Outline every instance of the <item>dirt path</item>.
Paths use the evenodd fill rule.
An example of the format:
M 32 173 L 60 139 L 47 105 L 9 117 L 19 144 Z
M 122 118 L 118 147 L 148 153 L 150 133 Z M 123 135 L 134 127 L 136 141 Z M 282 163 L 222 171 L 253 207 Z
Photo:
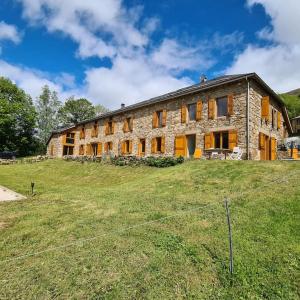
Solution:
M 26 199 L 26 197 L 13 191 L 8 189 L 8 188 L 1 186 L 0 187 L 0 202 L 3 201 L 9 201 L 22 200 Z

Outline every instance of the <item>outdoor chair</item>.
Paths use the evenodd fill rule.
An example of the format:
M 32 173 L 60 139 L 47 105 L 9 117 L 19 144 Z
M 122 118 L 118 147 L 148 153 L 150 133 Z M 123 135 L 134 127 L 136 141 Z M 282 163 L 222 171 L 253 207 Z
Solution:
M 242 158 L 243 151 L 242 150 L 240 147 L 234 147 L 232 152 L 233 153 L 229 154 L 229 159 L 232 160 L 241 160 Z

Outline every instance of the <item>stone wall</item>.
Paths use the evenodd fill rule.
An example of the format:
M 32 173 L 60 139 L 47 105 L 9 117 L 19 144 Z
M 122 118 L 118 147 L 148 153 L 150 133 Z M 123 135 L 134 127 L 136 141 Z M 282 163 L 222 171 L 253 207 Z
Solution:
M 281 124 L 280 129 L 277 129 L 277 123 L 275 123 L 275 127 L 273 128 L 271 122 L 272 121 L 267 122 L 261 118 L 261 100 L 263 96 L 269 96 L 256 82 L 252 81 L 250 83 L 250 108 L 249 106 L 250 114 L 250 144 L 250 159 L 260 160 L 259 139 L 259 133 L 261 132 L 268 136 L 276 138 L 278 144 L 282 143 L 287 131 L 284 125 L 284 121 L 282 108 L 279 104 L 274 98 L 270 96 L 270 101 L 269 118 L 271 121 L 272 108 L 276 110 L 281 112 Z
M 120 145 L 123 140 L 133 140 L 133 148 L 132 155 L 138 155 L 138 143 L 140 138 L 145 138 L 146 142 L 146 156 L 151 155 L 151 141 L 153 137 L 165 136 L 165 156 L 173 156 L 175 136 L 194 134 L 196 135 L 196 147 L 203 150 L 204 146 L 204 137 L 205 133 L 213 131 L 232 130 L 237 130 L 238 136 L 238 145 L 243 151 L 245 158 L 246 152 L 246 112 L 247 84 L 245 80 L 240 82 L 226 85 L 191 95 L 165 101 L 113 116 L 112 119 L 115 122 L 114 135 L 105 135 L 105 125 L 109 118 L 98 120 L 98 138 L 92 138 L 91 133 L 93 128 L 94 122 L 85 124 L 85 139 L 79 139 L 81 127 L 83 126 L 79 126 L 73 130 L 75 133 L 75 142 L 74 155 L 79 155 L 79 145 L 102 142 L 102 151 L 104 151 L 104 143 L 109 142 L 113 142 L 113 155 L 121 155 Z M 263 124 L 261 121 L 261 98 L 264 94 L 263 90 L 254 82 L 251 82 L 250 99 L 250 154 L 252 159 L 259 159 L 258 140 L 259 131 L 270 133 L 279 140 L 283 138 L 283 125 L 279 132 L 270 128 L 270 124 Z M 212 119 L 208 119 L 208 99 L 226 96 L 233 93 L 233 115 L 229 117 L 223 117 Z M 202 117 L 201 121 L 191 121 L 184 124 L 181 123 L 181 108 L 182 104 L 189 104 L 197 102 L 199 100 L 203 100 Z M 166 126 L 161 128 L 152 128 L 152 120 L 154 111 L 167 109 Z M 54 156 L 61 157 L 63 148 L 61 135 L 54 135 L 51 140 L 48 146 L 48 154 L 53 143 L 55 148 Z M 128 117 L 133 117 L 133 131 L 124 133 L 123 128 L 124 120 Z M 271 98 L 269 103 L 278 109 L 280 109 L 275 101 Z

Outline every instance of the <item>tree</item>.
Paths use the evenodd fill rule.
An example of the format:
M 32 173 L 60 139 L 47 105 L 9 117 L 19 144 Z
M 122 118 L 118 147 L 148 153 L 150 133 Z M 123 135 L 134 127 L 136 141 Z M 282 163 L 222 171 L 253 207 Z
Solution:
M 110 109 L 108 109 L 102 105 L 100 104 L 94 106 L 95 110 L 95 112 L 97 116 L 103 114 L 110 111 L 108 110 Z
M 72 98 L 67 99 L 64 105 L 60 110 L 60 117 L 63 124 L 66 125 L 76 124 L 87 119 L 88 119 L 92 118 L 96 116 L 95 108 L 92 104 L 91 102 L 86 99 L 82 98 L 78 99 L 74 99 L 74 97 L 70 97 Z
M 43 150 L 47 149 L 46 148 L 46 143 L 51 133 L 59 124 L 58 113 L 61 107 L 61 103 L 58 99 L 56 91 L 50 91 L 49 87 L 46 84 L 42 89 L 42 93 L 37 99 L 36 108 L 38 116 L 38 136 L 40 141 L 43 146 Z
M 8 79 L 0 76 L 0 151 L 17 151 L 18 155 L 21 156 L 30 155 L 35 153 L 37 142 L 35 136 L 36 112 L 30 96 L 26 94 L 23 90 L 19 88 Z

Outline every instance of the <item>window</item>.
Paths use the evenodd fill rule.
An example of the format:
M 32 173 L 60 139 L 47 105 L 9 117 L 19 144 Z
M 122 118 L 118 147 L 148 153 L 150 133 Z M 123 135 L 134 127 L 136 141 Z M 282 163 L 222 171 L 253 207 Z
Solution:
M 63 148 L 63 153 L 64 157 L 66 155 L 73 155 L 74 146 L 70 146 L 64 145 Z
M 220 149 L 229 149 L 229 136 L 227 131 L 223 131 L 225 132 L 218 132 L 214 133 L 214 143 L 215 147 L 213 148 Z
M 166 126 L 166 118 L 167 114 L 166 110 L 160 110 L 155 112 L 154 111 L 153 118 L 153 128 L 163 127 Z
M 122 149 L 121 150 L 122 154 L 131 154 L 132 152 L 132 141 L 128 140 L 124 140 L 126 141 L 123 141 L 121 145 Z
M 196 112 L 197 110 L 196 103 L 192 103 L 194 104 L 189 104 L 188 107 L 188 111 L 189 121 L 195 121 L 196 119 Z
M 90 153 L 94 156 L 97 156 L 98 152 L 98 144 L 97 143 L 93 143 L 92 145 L 91 143 L 91 152 L 93 153 Z
M 65 143 L 68 144 L 74 144 L 75 138 L 75 133 L 66 133 L 66 138 Z
M 113 150 L 113 143 L 111 142 L 106 142 L 104 146 L 105 149 L 104 149 L 107 154 L 111 151 Z
M 230 131 L 210 132 L 205 134 L 204 138 L 205 140 L 204 142 L 206 151 L 207 150 L 212 149 L 226 149 L 233 150 L 233 148 L 237 146 L 238 140 L 238 135 L 236 130 L 230 130 Z
M 124 121 L 123 130 L 124 132 L 128 132 L 133 130 L 133 118 L 131 117 L 127 117 L 127 119 L 126 117 Z
M 145 153 L 146 146 L 146 142 L 145 139 L 140 139 L 140 144 L 139 142 L 140 146 L 140 150 L 139 148 L 140 155 L 144 155 Z
M 220 97 L 222 98 L 217 98 L 216 102 L 217 104 L 217 115 L 218 117 L 227 116 L 228 114 L 228 98 L 226 97 Z
M 163 137 L 156 137 L 152 139 L 151 150 L 152 153 L 164 153 L 165 151 L 165 138 Z
M 106 124 L 105 133 L 106 135 L 110 135 L 114 133 L 114 122 L 112 121 L 108 121 Z
M 276 125 L 276 117 L 277 113 L 275 109 L 272 109 L 272 128 L 274 129 Z
M 79 155 L 84 155 L 84 145 L 80 145 L 79 150 Z
M 80 139 L 84 139 L 85 137 L 85 129 L 86 128 L 82 127 L 80 133 Z
M 91 136 L 92 137 L 97 137 L 98 135 L 98 124 L 99 123 L 95 122 L 92 129 Z

